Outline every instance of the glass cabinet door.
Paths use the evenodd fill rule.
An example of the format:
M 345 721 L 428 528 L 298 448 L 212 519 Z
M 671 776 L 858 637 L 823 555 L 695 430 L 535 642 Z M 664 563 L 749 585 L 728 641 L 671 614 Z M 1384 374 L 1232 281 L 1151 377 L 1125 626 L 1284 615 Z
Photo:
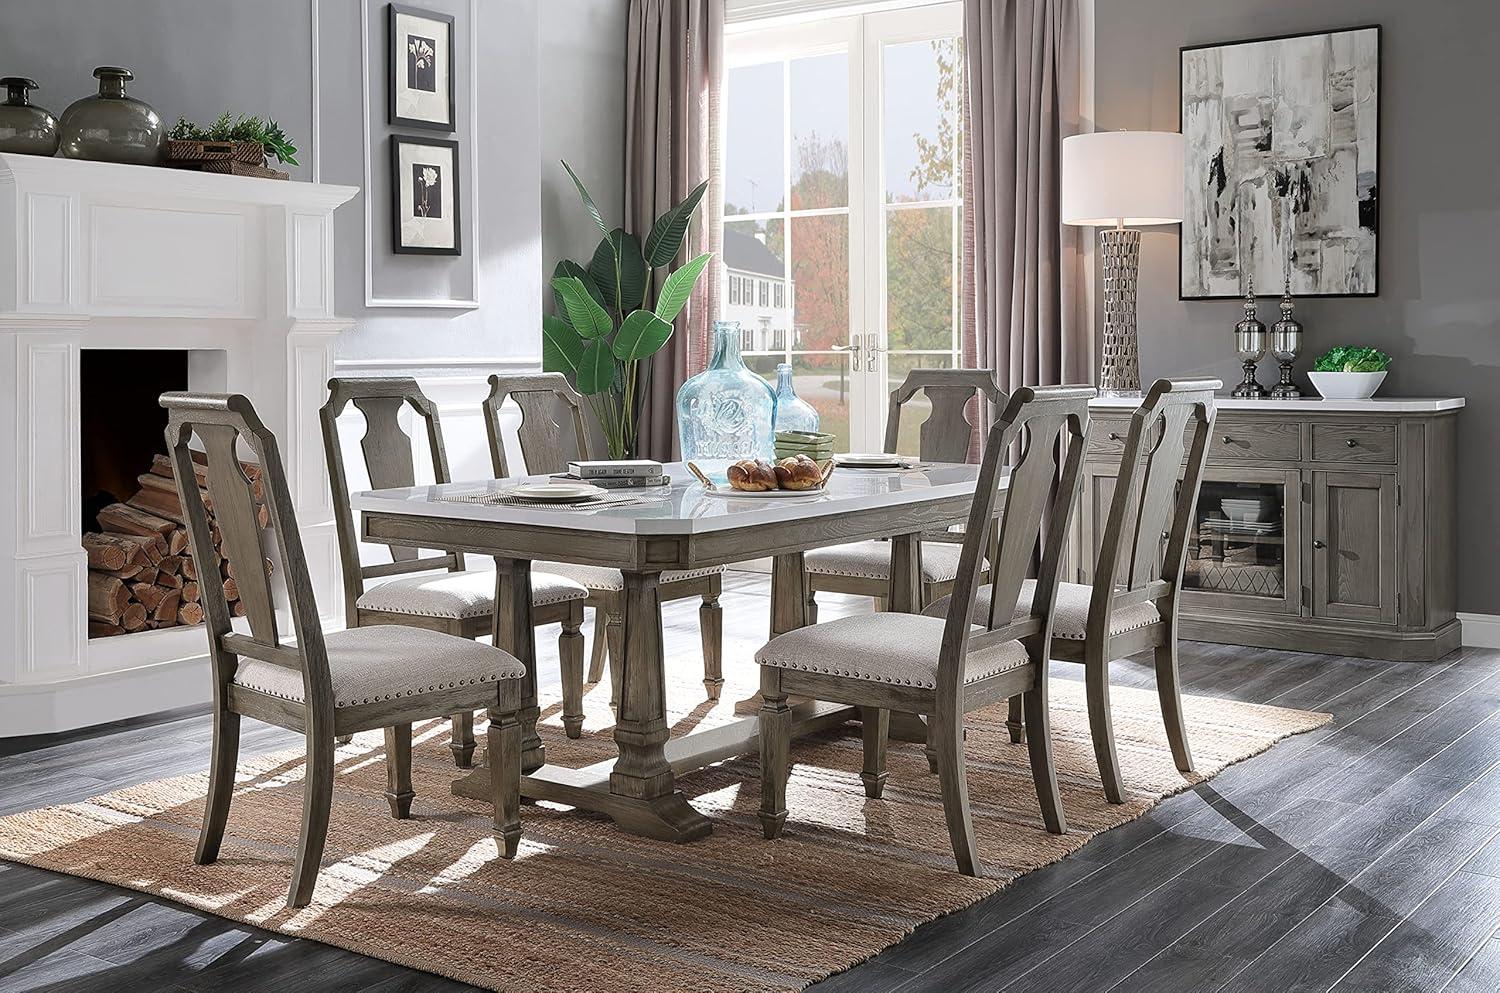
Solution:
M 1207 469 L 1189 529 L 1182 584 L 1184 606 L 1295 614 L 1301 611 L 1301 483 L 1297 470 Z

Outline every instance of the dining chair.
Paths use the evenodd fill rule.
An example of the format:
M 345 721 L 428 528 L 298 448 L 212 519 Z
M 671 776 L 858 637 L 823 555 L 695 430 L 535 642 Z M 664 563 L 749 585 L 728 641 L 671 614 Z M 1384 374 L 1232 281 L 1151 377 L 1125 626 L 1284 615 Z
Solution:
M 1048 662 L 1059 565 L 1081 481 L 1082 457 L 1092 386 L 1019 388 L 990 430 L 963 539 L 950 607 L 944 617 L 899 613 L 854 616 L 800 628 L 774 638 L 757 653 L 763 702 L 759 717 L 762 828 L 767 839 L 779 836 L 785 823 L 791 723 L 789 694 L 860 707 L 864 750 L 862 780 L 867 797 L 880 798 L 886 778 L 885 750 L 891 709 L 926 716 L 937 757 L 946 822 L 959 871 L 979 875 L 966 780 L 963 715 L 1019 694 L 1023 701 L 1031 769 L 1045 826 L 1053 834 L 1067 831 L 1052 756 L 1048 703 Z M 980 578 L 990 525 L 1002 507 L 991 579 Z M 996 608 L 969 623 L 981 583 Z M 1011 443 L 1019 443 L 1022 451 L 1002 488 L 1002 461 Z M 1036 581 L 1028 586 L 1022 580 L 1040 542 L 1040 566 Z
M 523 415 L 517 433 L 526 475 L 566 473 L 570 459 L 589 459 L 590 445 L 582 410 L 582 398 L 561 373 L 490 375 L 490 392 L 483 405 L 494 474 L 498 480 L 512 475 L 502 438 L 501 407 L 510 398 Z M 603 677 L 606 656 L 610 659 L 611 705 L 618 707 L 624 652 L 624 579 L 619 569 L 563 562 L 538 562 L 537 567 L 583 584 L 589 593 L 584 605 L 594 609 L 595 631 L 588 682 L 595 683 Z M 699 619 L 704 668 L 703 683 L 709 699 L 717 701 L 723 684 L 722 667 L 722 565 L 699 569 L 662 571 L 659 592 L 661 602 L 701 596 Z M 566 434 L 572 433 L 571 449 L 566 442 Z
M 166 435 L 193 556 L 198 564 L 213 683 L 213 736 L 208 793 L 194 861 L 202 866 L 217 861 L 233 798 L 242 716 L 304 733 L 307 756 L 300 832 L 287 903 L 294 908 L 309 904 L 316 883 L 331 813 L 336 737 L 384 728 L 388 801 L 393 817 L 407 819 L 413 798 L 411 757 L 412 723 L 477 708 L 489 709 L 488 749 L 492 776 L 494 822 L 505 858 L 514 857 L 520 839 L 521 681 L 527 672 L 519 659 L 499 649 L 436 631 L 406 626 L 357 627 L 324 634 L 276 440 L 244 396 L 168 392 L 159 399 L 168 412 Z M 264 555 L 251 485 L 240 466 L 236 447 L 242 442 L 258 457 L 270 525 L 280 556 L 295 644 L 281 640 L 270 577 L 258 566 Z M 203 496 L 195 482 L 191 437 L 196 436 L 205 454 L 208 493 L 228 561 L 256 565 L 235 572 L 248 632 L 233 630 Z
M 413 442 L 399 423 L 399 414 L 408 406 L 423 423 L 435 482 L 452 481 L 438 411 L 413 378 L 330 378 L 328 400 L 319 411 L 332 495 L 344 586 L 346 623 L 351 627 L 392 624 L 431 629 L 470 639 L 492 635 L 496 576 L 490 571 L 465 569 L 464 555 L 452 552 L 423 557 L 419 549 L 389 545 L 391 562 L 366 565 L 361 560 L 338 421 L 350 403 L 364 415 L 365 432 L 359 445 L 372 489 L 414 486 L 416 465 Z M 568 737 L 579 738 L 582 729 L 583 639 L 580 631 L 588 590 L 568 578 L 535 570 L 532 576 L 533 625 L 561 624 L 558 646 L 563 690 L 562 720 Z M 475 748 L 472 712 L 453 715 L 451 749 L 457 766 L 470 767 Z M 389 580 L 367 588 L 366 580 L 379 578 Z
M 1177 769 L 1191 774 L 1193 766 L 1182 709 L 1178 667 L 1179 593 L 1188 540 L 1215 416 L 1214 394 L 1223 382 L 1211 379 L 1173 381 L 1164 379 L 1156 381 L 1132 416 L 1094 570 L 1095 584 L 1060 583 L 1052 643 L 1052 658 L 1083 664 L 1090 730 L 1106 799 L 1113 804 L 1123 803 L 1124 791 L 1115 743 L 1110 705 L 1109 668 L 1111 660 L 1152 649 L 1157 686 L 1168 741 Z M 1010 701 L 1010 722 L 1014 738 L 1019 727 L 1018 700 Z M 940 599 L 928 609 L 938 615 L 949 605 Z M 974 608 L 980 614 L 989 608 L 983 593 Z
M 903 408 L 920 394 L 931 404 L 931 413 L 919 430 L 918 457 L 925 462 L 967 462 L 972 431 L 964 411 L 975 398 L 997 410 L 1005 398 L 989 369 L 913 369 L 901 385 L 890 393 L 884 448 L 886 452 L 897 453 Z M 809 615 L 816 621 L 816 592 L 833 592 L 875 598 L 878 610 L 884 608 L 890 581 L 891 544 L 881 541 L 865 541 L 824 547 L 807 552 L 804 558 Z M 959 567 L 961 535 L 937 532 L 924 535 L 918 551 L 923 605 L 950 593 Z

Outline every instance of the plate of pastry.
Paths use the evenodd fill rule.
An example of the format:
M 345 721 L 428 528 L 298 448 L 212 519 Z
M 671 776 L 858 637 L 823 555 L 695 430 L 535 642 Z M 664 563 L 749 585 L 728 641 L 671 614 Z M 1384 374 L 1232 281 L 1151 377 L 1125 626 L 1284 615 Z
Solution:
M 703 485 L 705 492 L 717 496 L 736 498 L 794 498 L 815 496 L 822 492 L 834 468 L 833 462 L 818 463 L 802 453 L 773 462 L 761 459 L 743 459 L 731 464 L 727 471 L 728 485 L 715 483 L 692 462 L 686 464 Z

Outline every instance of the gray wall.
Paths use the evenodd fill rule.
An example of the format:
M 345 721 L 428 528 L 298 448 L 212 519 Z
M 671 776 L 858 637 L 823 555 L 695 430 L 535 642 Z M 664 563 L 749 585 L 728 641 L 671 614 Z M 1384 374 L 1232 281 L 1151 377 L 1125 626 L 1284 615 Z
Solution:
M 458 139 L 465 149 L 476 141 L 477 170 L 463 157 L 465 210 L 479 219 L 477 240 L 467 228 L 462 259 L 396 256 L 389 252 L 383 71 L 386 59 L 385 1 L 369 0 L 372 245 L 376 296 L 471 296 L 475 288 L 471 259 L 478 260 L 479 310 L 365 308 L 365 205 L 361 197 L 340 209 L 337 221 L 337 312 L 359 322 L 337 345 L 340 360 L 405 359 L 415 367 L 437 359 L 538 356 L 542 277 L 560 256 L 590 253 L 597 238 L 555 162 L 565 156 L 587 175 L 603 210 L 618 218 L 622 209 L 624 31 L 626 0 L 478 0 L 476 64 L 467 66 L 468 0 L 408 0 L 458 17 Z M 96 87 L 89 72 L 100 63 L 132 66 L 139 77 L 130 92 L 154 105 L 164 118 L 211 119 L 224 109 L 274 116 L 303 151 L 293 179 L 311 179 L 313 96 L 312 9 L 318 9 L 319 174 L 324 182 L 364 186 L 360 0 L 0 0 L 0 72 L 38 78 L 37 102 L 56 113 Z M 469 98 L 476 100 L 478 132 L 470 127 Z
M 1396 359 L 1381 393 L 1394 396 L 1463 395 L 1469 404 L 1460 416 L 1459 609 L 1500 614 L 1500 532 L 1493 519 L 1500 500 L 1500 459 L 1493 454 L 1500 418 L 1500 271 L 1496 264 L 1500 233 L 1500 129 L 1474 122 L 1474 114 L 1500 87 L 1494 54 L 1500 49 L 1500 4 L 1487 0 L 1434 4 L 1395 0 L 1241 0 L 1229 4 L 1199 0 L 1097 0 L 1096 117 L 1098 129 L 1177 129 L 1179 46 L 1382 23 L 1380 294 L 1376 298 L 1300 300 L 1296 312 L 1308 330 L 1308 355 L 1298 362 L 1299 381 L 1315 355 L 1337 343 L 1381 346 Z M 1238 382 L 1230 335 L 1241 308 L 1233 301 L 1182 302 L 1177 299 L 1177 232 L 1148 229 L 1143 241 L 1139 311 L 1143 378 L 1204 372 Z M 1262 381 L 1274 380 L 1271 361 L 1262 364 Z M 1274 301 L 1262 299 L 1262 314 L 1274 311 Z

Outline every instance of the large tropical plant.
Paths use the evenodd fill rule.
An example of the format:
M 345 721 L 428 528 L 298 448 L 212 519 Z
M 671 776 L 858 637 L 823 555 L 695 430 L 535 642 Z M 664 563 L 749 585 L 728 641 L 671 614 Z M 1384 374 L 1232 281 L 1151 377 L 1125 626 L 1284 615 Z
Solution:
M 566 259 L 558 264 L 551 281 L 555 299 L 555 313 L 543 316 L 543 368 L 567 374 L 591 407 L 601 427 L 611 458 L 627 458 L 635 453 L 641 400 L 647 392 L 651 357 L 667 343 L 673 332 L 673 321 L 683 309 L 711 256 L 704 253 L 672 271 L 690 221 L 707 187 L 706 181 L 655 221 L 644 242 L 620 227 L 610 228 L 586 188 L 568 164 L 562 162 L 587 211 L 604 235 L 587 266 Z

